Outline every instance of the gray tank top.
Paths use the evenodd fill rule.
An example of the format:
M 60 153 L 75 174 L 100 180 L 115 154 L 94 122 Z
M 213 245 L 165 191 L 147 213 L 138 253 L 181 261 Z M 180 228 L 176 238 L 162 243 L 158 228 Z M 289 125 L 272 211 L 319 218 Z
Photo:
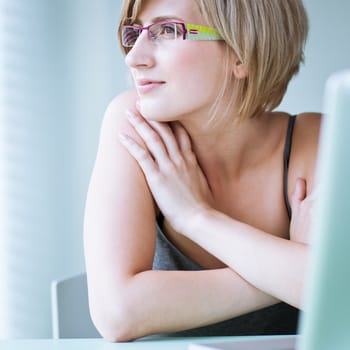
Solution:
M 211 325 L 180 332 L 168 334 L 170 336 L 214 336 L 237 335 L 261 335 L 284 334 L 296 334 L 298 317 L 298 310 L 287 304 L 280 303 L 275 305 L 222 322 Z M 156 247 L 153 265 L 153 270 L 192 270 L 196 271 L 205 269 L 186 256 L 173 244 L 168 239 L 162 230 L 159 221 L 157 225 L 156 242 Z
M 295 308 L 285 303 L 278 303 L 278 304 L 225 321 L 207 326 L 170 334 L 170 336 L 201 336 L 254 335 L 296 334 L 297 330 L 298 317 L 299 311 Z M 157 220 L 156 235 L 156 246 L 153 267 L 154 270 L 190 270 L 194 271 L 205 270 L 203 268 L 181 252 L 165 235 L 162 228 L 163 218 L 161 214 Z M 286 205 L 289 216 L 291 212 L 286 193 L 286 186 L 289 158 L 293 128 L 295 118 L 291 117 L 288 126 L 284 156 L 284 163 L 285 175 L 283 180 L 284 184 Z

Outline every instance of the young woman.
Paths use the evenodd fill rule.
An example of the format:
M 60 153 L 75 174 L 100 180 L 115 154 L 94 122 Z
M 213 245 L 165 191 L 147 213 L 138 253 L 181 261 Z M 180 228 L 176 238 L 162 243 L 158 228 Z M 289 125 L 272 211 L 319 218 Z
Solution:
M 307 33 L 307 19 L 301 0 L 124 0 L 119 36 L 136 88 L 116 97 L 108 107 L 102 127 L 99 149 L 87 197 L 84 239 L 91 315 L 97 328 L 105 338 L 115 341 L 125 341 L 152 334 L 177 332 L 182 335 L 219 335 L 286 334 L 296 332 L 298 312 L 301 307 L 309 247 L 309 238 L 320 115 L 308 113 L 291 116 L 287 113 L 271 111 L 280 103 L 290 80 L 299 70 Z

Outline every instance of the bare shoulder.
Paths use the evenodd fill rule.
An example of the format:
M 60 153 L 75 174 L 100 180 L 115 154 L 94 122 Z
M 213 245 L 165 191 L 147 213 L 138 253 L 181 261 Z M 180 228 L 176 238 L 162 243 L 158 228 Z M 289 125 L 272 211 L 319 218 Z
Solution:
M 119 94 L 113 98 L 113 99 L 110 103 L 107 109 L 107 112 L 111 113 L 112 112 L 125 112 L 126 109 L 130 108 L 134 108 L 137 100 L 137 94 L 135 90 L 131 89 L 132 90 L 127 90 Z
M 302 113 L 297 116 L 296 119 L 293 135 L 292 149 L 290 163 L 290 170 L 291 172 L 290 177 L 292 177 L 291 185 L 292 185 L 294 191 L 294 184 L 297 178 L 301 177 L 307 180 L 308 188 L 308 193 L 311 192 L 314 184 L 315 171 L 318 151 L 321 120 L 321 113 Z
M 132 110 L 136 111 L 136 104 L 138 97 L 135 90 L 127 90 L 114 97 L 107 107 L 103 120 L 100 132 L 99 149 L 101 149 L 106 145 L 105 149 L 120 149 L 122 153 L 126 155 L 126 158 L 130 158 L 128 154 L 120 144 L 118 137 L 119 133 L 124 133 L 130 136 L 140 144 L 144 144 L 143 141 L 128 121 L 126 115 L 127 110 Z M 134 160 L 129 160 L 129 163 L 135 163 Z
M 103 121 L 101 131 L 107 133 L 107 134 L 114 133 L 118 130 L 120 131 L 123 129 L 131 129 L 126 119 L 126 111 L 129 109 L 135 109 L 137 99 L 137 95 L 135 90 L 128 90 L 121 93 L 114 98 L 109 104 L 106 110 Z
M 320 130 L 321 118 L 321 114 L 317 113 L 303 113 L 298 115 L 296 120 L 293 139 L 293 147 L 297 153 L 298 157 L 312 157 L 316 155 L 318 148 L 319 134 Z
M 297 135 L 305 137 L 307 136 L 312 139 L 310 140 L 318 140 L 321 118 L 322 118 L 320 113 L 314 113 L 309 112 L 307 113 L 303 113 L 298 115 L 297 118 L 297 122 L 295 125 L 296 134 L 297 138 L 299 136 Z

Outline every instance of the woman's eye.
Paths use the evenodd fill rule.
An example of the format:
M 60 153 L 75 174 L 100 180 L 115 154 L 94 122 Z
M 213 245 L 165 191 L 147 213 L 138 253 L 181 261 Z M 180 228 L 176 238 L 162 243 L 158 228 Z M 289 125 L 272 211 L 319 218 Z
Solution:
M 174 34 L 175 30 L 174 25 L 163 25 L 162 28 L 162 34 Z
M 150 36 L 153 40 L 160 39 L 175 39 L 182 36 L 183 31 L 182 30 L 181 25 L 178 25 L 174 23 L 159 23 L 161 24 L 156 24 L 152 26 L 150 32 Z

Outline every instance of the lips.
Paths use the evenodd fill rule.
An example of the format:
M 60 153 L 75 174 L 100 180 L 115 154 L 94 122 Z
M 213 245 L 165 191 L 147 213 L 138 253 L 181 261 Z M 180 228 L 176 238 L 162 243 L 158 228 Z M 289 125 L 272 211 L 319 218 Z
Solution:
M 151 91 L 161 86 L 166 83 L 164 81 L 148 79 L 137 79 L 136 82 L 136 86 L 139 93 L 143 94 Z

